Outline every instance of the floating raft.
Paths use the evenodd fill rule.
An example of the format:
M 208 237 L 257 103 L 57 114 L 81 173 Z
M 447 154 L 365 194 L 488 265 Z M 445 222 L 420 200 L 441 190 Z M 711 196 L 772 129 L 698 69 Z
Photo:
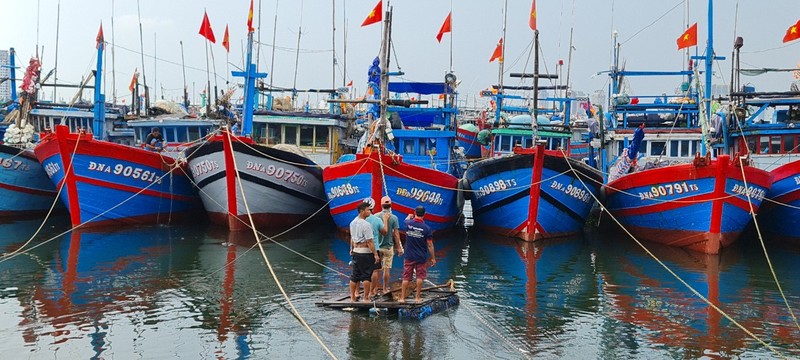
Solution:
M 315 303 L 315 306 L 345 310 L 369 310 L 371 314 L 386 313 L 392 313 L 396 312 L 399 317 L 415 319 L 422 319 L 430 315 L 458 305 L 460 301 L 451 279 L 447 284 L 423 288 L 421 293 L 422 301 L 418 302 L 413 301 L 414 290 L 408 289 L 409 296 L 405 302 L 400 302 L 395 299 L 399 297 L 400 289 L 394 289 L 389 293 L 376 297 L 372 302 L 360 302 L 362 301 L 351 302 L 349 295 L 331 300 L 325 300 Z

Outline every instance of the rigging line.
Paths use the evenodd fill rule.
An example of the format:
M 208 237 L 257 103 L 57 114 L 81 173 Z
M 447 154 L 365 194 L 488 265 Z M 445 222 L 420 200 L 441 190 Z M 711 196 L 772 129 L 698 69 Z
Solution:
M 674 6 L 670 9 L 668 10 L 652 22 L 646 26 L 639 30 L 630 37 L 624 41 L 619 44 L 623 45 L 634 38 L 642 32 L 655 24 L 667 15 L 671 13 L 673 11 L 680 6 L 684 4 L 685 0 L 681 0 Z
M 9 256 L 12 256 L 18 253 L 31 243 L 40 232 L 49 219 L 57 203 L 61 201 L 60 196 L 66 184 L 66 181 L 62 181 L 59 187 L 55 197 L 48 211 L 41 224 L 29 239 L 19 247 L 13 251 L 9 253 L 5 253 L 0 256 L 0 259 L 4 259 Z M 80 142 L 81 137 L 79 136 L 77 140 L 71 156 L 73 158 L 77 151 L 78 145 Z M 71 161 L 64 173 L 65 177 L 71 171 L 74 161 Z
M 652 258 L 670 274 L 694 294 L 717 312 L 762 345 L 780 357 L 785 358 L 778 350 L 767 343 L 734 319 L 726 312 L 710 301 L 697 290 L 689 284 L 654 254 L 625 227 L 620 223 L 618 219 L 603 206 L 595 194 L 589 191 L 589 193 L 600 206 L 602 211 L 606 211 L 614 222 L 640 247 Z M 588 189 L 582 178 L 574 168 L 570 162 L 566 162 L 574 173 L 585 189 Z
M 783 44 L 785 45 L 764 49 L 760 50 L 748 51 L 743 51 L 740 53 L 745 54 L 751 54 L 768 52 L 781 49 L 799 44 L 800 42 L 790 42 L 792 43 Z
M 530 41 L 519 56 L 509 65 L 508 64 L 508 69 L 504 69 L 503 73 L 504 75 L 509 73 L 513 70 L 511 68 L 517 64 L 522 58 L 522 57 L 526 55 L 526 52 L 528 52 L 528 48 L 532 46 L 534 42 L 532 38 Z
M 274 44 L 258 42 L 259 41 L 254 41 L 254 43 L 276 49 L 277 50 L 291 52 L 299 51 L 301 53 L 329 53 L 334 51 L 331 49 L 307 49 L 291 47 L 279 46 Z
M 793 321 L 796 327 L 800 330 L 800 325 L 788 301 L 781 285 L 778 279 L 773 266 L 764 242 L 763 239 L 759 224 L 756 217 L 756 211 L 753 206 L 750 191 L 745 191 L 745 194 L 748 200 L 749 210 L 754 223 L 755 229 L 758 235 L 760 243 L 772 276 Z M 749 189 L 748 181 L 747 181 L 744 170 L 744 157 L 740 156 L 738 158 L 740 170 L 741 170 L 742 178 L 745 189 Z
M 300 322 L 317 341 L 327 353 L 330 356 L 334 359 L 338 359 L 305 320 L 301 316 L 283 287 L 268 258 L 261 242 L 257 242 L 261 254 L 270 272 L 273 279 L 287 303 L 290 307 L 294 315 Z M 258 234 L 246 197 L 244 188 L 236 161 L 231 137 L 231 133 L 226 131 L 225 133 L 231 152 L 233 167 L 239 187 L 239 191 L 241 195 L 254 236 L 258 240 Z
M 140 54 L 146 57 L 159 61 L 177 66 L 183 66 L 178 62 L 169 60 L 158 57 L 142 52 L 127 48 L 123 46 L 111 43 L 112 42 L 106 42 L 107 44 L 111 44 L 112 46 L 117 47 L 121 49 L 138 55 Z M 184 68 L 202 72 L 204 72 L 207 70 L 188 65 Z M 215 74 L 215 76 L 222 78 L 222 76 Z

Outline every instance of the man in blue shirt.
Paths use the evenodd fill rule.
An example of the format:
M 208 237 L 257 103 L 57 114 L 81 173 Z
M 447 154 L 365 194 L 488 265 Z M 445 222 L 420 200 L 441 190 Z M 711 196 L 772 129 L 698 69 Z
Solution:
M 428 264 L 433 267 L 436 262 L 433 244 L 431 228 L 424 222 L 425 208 L 421 205 L 416 207 L 414 218 L 411 214 L 405 219 L 406 229 L 406 240 L 404 266 L 402 281 L 401 294 L 400 302 L 404 302 L 407 292 L 408 284 L 416 272 L 416 279 L 415 302 L 422 302 L 421 294 L 421 290 L 423 282 L 427 277 L 427 272 Z

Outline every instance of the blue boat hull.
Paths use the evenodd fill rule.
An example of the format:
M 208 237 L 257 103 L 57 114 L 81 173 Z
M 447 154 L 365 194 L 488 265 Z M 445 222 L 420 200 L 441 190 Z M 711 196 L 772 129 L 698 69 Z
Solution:
M 763 221 L 763 229 L 770 234 L 772 239 L 796 244 L 800 244 L 800 161 L 794 161 L 772 170 L 773 182 L 767 196 L 770 201 L 764 204 L 758 221 Z
M 599 192 L 602 177 L 599 172 L 577 161 L 543 151 L 543 156 L 540 162 L 535 161 L 536 154 L 531 153 L 519 154 L 484 160 L 472 165 L 465 174 L 466 190 L 470 193 L 474 220 L 476 226 L 501 235 L 515 237 L 530 241 L 538 239 L 568 236 L 580 233 Z
M 0 145 L 0 216 L 21 216 L 47 213 L 56 199 L 56 190 L 42 167 L 37 160 L 32 150 L 20 149 L 5 145 Z M 59 202 L 56 207 L 64 209 Z

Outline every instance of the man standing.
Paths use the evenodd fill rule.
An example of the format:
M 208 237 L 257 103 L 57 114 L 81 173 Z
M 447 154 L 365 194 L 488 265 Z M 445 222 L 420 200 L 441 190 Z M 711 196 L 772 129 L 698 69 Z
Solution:
M 379 256 L 374 246 L 372 226 L 365 219 L 370 215 L 369 204 L 362 201 L 357 207 L 358 215 L 350 224 L 350 232 L 351 236 L 350 247 L 350 253 L 353 258 L 353 266 L 349 285 L 351 302 L 355 302 L 360 281 L 364 283 L 364 297 L 361 301 L 369 302 L 368 296 L 371 290 L 371 284 L 370 280 L 375 265 L 379 260 Z
M 376 216 L 373 212 L 375 202 L 371 197 L 367 197 L 362 201 L 368 204 L 369 216 L 365 219 L 371 226 L 373 234 L 373 242 L 378 253 L 381 258 L 383 257 L 378 249 L 378 241 L 380 237 L 385 231 L 383 228 L 383 221 L 380 217 Z M 381 268 L 381 260 L 375 263 L 371 278 L 372 290 L 368 297 L 373 298 L 377 293 L 378 287 L 378 272 Z
M 416 207 L 414 218 L 411 214 L 405 219 L 406 231 L 406 247 L 403 272 L 400 302 L 404 302 L 406 297 L 408 284 L 416 272 L 416 277 L 415 302 L 421 302 L 421 290 L 423 282 L 427 277 L 428 262 L 433 267 L 436 262 L 432 237 L 432 231 L 428 225 L 424 223 L 425 208 L 421 205 Z
M 399 226 L 399 222 L 397 216 L 391 213 L 391 207 L 392 203 L 389 196 L 384 196 L 381 200 L 382 207 L 381 220 L 382 227 L 376 242 L 376 247 L 381 258 L 381 269 L 383 269 L 383 293 L 388 293 L 390 284 L 390 271 L 392 267 L 395 250 L 397 248 L 397 255 L 402 256 L 404 252 L 403 246 L 400 241 Z M 373 274 L 372 282 L 373 286 L 373 293 L 377 294 L 378 284 L 380 280 L 380 273 L 376 270 Z

